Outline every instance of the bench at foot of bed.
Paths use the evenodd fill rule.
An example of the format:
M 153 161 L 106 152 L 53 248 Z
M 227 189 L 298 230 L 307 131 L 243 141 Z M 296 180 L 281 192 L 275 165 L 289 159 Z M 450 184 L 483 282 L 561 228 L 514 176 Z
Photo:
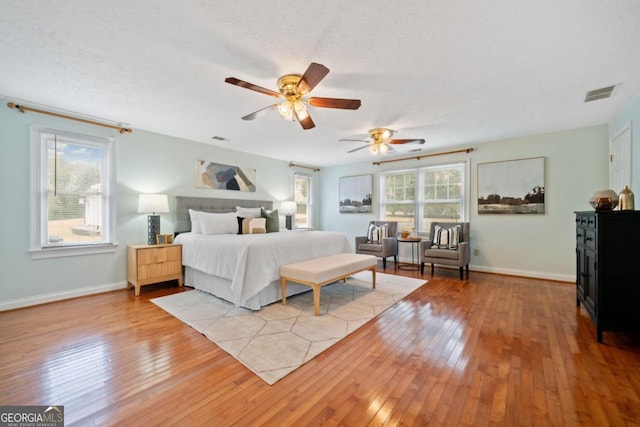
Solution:
M 377 258 L 372 255 L 367 255 L 348 253 L 342 253 L 298 262 L 281 266 L 280 271 L 282 291 L 282 304 L 286 306 L 286 287 L 287 281 L 290 281 L 309 286 L 313 289 L 314 305 L 314 315 L 319 316 L 320 294 L 320 288 L 325 285 L 329 284 L 342 279 L 344 281 L 351 275 L 361 271 L 368 270 L 372 272 L 373 289 L 376 285 L 376 274 Z

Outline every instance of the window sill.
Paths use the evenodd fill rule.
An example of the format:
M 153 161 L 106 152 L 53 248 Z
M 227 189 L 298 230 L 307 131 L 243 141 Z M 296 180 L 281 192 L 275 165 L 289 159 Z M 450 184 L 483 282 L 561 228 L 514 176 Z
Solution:
M 118 246 L 117 242 L 112 244 L 106 244 L 86 246 L 76 246 L 58 247 L 33 249 L 29 251 L 32 259 L 43 259 L 63 257 L 88 255 L 106 253 L 112 253 L 116 251 Z

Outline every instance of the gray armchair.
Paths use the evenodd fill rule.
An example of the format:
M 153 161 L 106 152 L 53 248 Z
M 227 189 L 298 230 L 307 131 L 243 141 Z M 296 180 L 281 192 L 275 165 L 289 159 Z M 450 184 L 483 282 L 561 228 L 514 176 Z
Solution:
M 386 261 L 387 257 L 393 256 L 395 265 L 397 266 L 398 243 L 397 242 L 397 222 L 387 221 L 370 221 L 370 223 L 379 226 L 387 224 L 388 238 L 384 238 L 381 243 L 371 243 L 367 241 L 367 236 L 357 236 L 355 239 L 355 252 L 358 254 L 362 254 L 373 255 L 377 257 L 381 257 L 383 262 L 383 268 L 386 269 Z
M 468 278 L 470 255 L 470 235 L 468 222 L 432 222 L 429 236 L 429 240 L 425 240 L 421 241 L 421 249 L 420 253 L 421 261 L 421 274 L 424 274 L 424 269 L 425 263 L 431 263 L 431 273 L 433 274 L 434 268 L 434 264 L 446 265 L 450 265 L 459 267 L 461 281 L 463 278 L 463 269 L 466 269 L 466 273 Z M 436 248 L 432 248 L 435 232 L 435 225 L 437 225 L 448 230 L 450 228 L 457 225 L 461 226 L 459 237 L 458 249 Z

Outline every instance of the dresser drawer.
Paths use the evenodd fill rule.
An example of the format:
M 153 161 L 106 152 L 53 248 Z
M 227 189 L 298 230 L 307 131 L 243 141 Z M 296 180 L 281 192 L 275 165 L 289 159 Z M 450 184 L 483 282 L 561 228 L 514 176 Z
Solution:
M 179 274 L 181 271 L 181 264 L 177 261 L 167 261 L 167 262 L 148 264 L 138 265 L 138 280 L 143 280 L 171 275 Z

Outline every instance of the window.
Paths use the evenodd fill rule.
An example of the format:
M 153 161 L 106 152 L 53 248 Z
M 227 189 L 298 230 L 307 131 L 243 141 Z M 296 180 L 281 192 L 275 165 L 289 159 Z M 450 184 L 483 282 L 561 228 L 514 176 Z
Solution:
M 455 221 L 462 221 L 466 220 L 465 179 L 466 163 L 429 166 L 416 169 L 411 169 L 381 173 L 380 178 L 380 185 L 381 193 L 380 204 L 381 220 L 398 221 L 398 230 L 411 229 L 415 228 L 418 233 L 429 233 L 431 222 L 444 220 Z
M 313 228 L 313 215 L 312 178 L 311 176 L 298 173 L 294 173 L 294 200 L 297 206 L 297 210 L 294 217 L 295 219 L 294 228 Z
M 31 138 L 32 161 L 31 198 L 31 246 L 32 254 L 42 250 L 54 249 L 47 255 L 34 255 L 34 257 L 62 256 L 88 252 L 80 249 L 95 248 L 113 243 L 115 226 L 113 201 L 115 185 L 114 146 L 113 139 L 90 136 L 55 130 L 33 127 Z M 55 251 L 55 249 L 71 249 L 71 251 Z

